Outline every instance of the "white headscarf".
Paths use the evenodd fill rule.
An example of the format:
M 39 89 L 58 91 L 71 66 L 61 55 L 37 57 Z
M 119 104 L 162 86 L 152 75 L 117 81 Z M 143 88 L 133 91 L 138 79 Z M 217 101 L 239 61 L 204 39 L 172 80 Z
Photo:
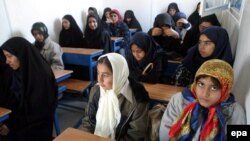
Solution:
M 125 85 L 129 85 L 128 77 L 129 75 L 129 71 L 127 63 L 125 59 L 122 55 L 115 53 L 107 53 L 109 54 L 102 55 L 98 60 L 103 57 L 107 56 L 107 57 L 111 64 L 113 73 L 113 80 L 112 89 L 110 90 L 104 90 L 100 85 L 100 95 L 99 104 L 96 116 L 96 125 L 94 134 L 104 137 L 109 137 L 107 138 L 115 139 L 115 130 L 119 123 L 120 122 L 121 114 L 119 106 L 119 102 L 117 97 L 120 93 L 122 89 Z

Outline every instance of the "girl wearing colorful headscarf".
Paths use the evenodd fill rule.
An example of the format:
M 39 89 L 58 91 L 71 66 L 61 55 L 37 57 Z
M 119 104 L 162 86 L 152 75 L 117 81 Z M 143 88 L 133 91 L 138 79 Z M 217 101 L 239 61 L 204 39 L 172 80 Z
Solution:
M 163 115 L 160 127 L 160 141 L 175 140 L 181 141 L 184 140 L 217 141 L 222 141 L 226 140 L 226 125 L 237 125 L 246 124 L 246 117 L 244 111 L 240 105 L 235 100 L 234 96 L 231 91 L 233 84 L 233 70 L 231 66 L 226 62 L 222 60 L 217 59 L 213 59 L 203 63 L 196 73 L 195 80 L 192 85 L 190 89 L 186 88 L 181 92 L 172 97 Z
M 90 98 L 87 109 L 86 116 L 83 120 L 81 128 L 86 131 L 93 133 L 96 135 L 108 138 L 119 141 L 119 140 L 128 141 L 137 141 L 144 140 L 146 135 L 147 127 L 148 116 L 149 100 L 148 94 L 143 85 L 139 83 L 133 79 L 129 78 L 129 71 L 127 63 L 125 59 L 122 55 L 115 53 L 109 53 L 100 57 L 97 62 L 97 71 L 98 85 L 95 85 L 91 90 L 90 94 Z

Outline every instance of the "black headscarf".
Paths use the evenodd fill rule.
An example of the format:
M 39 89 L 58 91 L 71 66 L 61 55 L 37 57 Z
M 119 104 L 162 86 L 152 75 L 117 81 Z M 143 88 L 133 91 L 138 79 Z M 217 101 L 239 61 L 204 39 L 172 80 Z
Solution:
M 19 87 L 20 89 L 20 104 L 17 105 L 21 106 L 17 109 L 14 109 L 9 120 L 14 121 L 10 125 L 11 131 L 9 135 L 12 139 L 12 140 L 16 140 L 20 139 L 25 140 L 30 140 L 32 139 L 42 141 L 47 140 L 51 140 L 53 129 L 53 120 L 54 112 L 56 107 L 57 93 L 57 88 L 55 78 L 50 66 L 47 63 L 40 54 L 37 49 L 34 48 L 32 44 L 25 39 L 21 37 L 13 37 L 5 42 L 2 46 L 2 49 L 9 52 L 18 58 L 20 65 L 19 69 L 14 71 L 16 74 L 14 79 L 20 79 Z
M 70 28 L 66 30 L 62 25 L 62 29 L 59 36 L 59 42 L 60 46 L 65 47 L 82 47 L 82 44 L 83 34 L 81 30 L 77 24 L 75 20 L 72 15 L 66 15 L 62 18 L 68 20 L 70 23 Z
M 202 31 L 200 35 L 204 34 L 205 35 L 212 41 L 215 43 L 215 49 L 211 56 L 204 58 L 200 55 L 198 48 L 199 45 L 197 44 L 189 50 L 187 55 L 182 62 L 184 66 L 188 68 L 188 70 L 195 74 L 196 72 L 203 62 L 204 62 L 211 59 L 220 59 L 225 61 L 232 65 L 233 65 L 233 59 L 230 44 L 228 35 L 227 31 L 223 28 L 216 26 L 212 26 Z
M 46 26 L 43 22 L 37 22 L 33 24 L 31 30 L 32 35 L 34 36 L 33 31 L 36 30 L 42 33 L 44 38 L 45 39 L 41 42 L 37 40 L 35 42 L 35 46 L 40 52 L 45 44 L 45 41 L 48 37 L 49 36 L 48 32 L 48 28 Z
M 200 1 L 197 5 L 196 10 L 188 17 L 188 21 L 190 22 L 192 26 L 198 25 L 201 17 L 199 14 L 198 8 L 200 4 Z
M 159 48 L 161 47 L 155 42 L 153 38 L 146 33 L 142 32 L 138 32 L 134 34 L 130 43 L 130 51 L 128 59 L 129 62 L 128 62 L 130 69 L 140 71 L 142 71 L 146 65 L 147 65 L 155 59 L 162 51 L 163 50 Z M 131 51 L 131 47 L 134 43 L 135 44 L 141 49 L 145 52 L 145 56 L 144 57 L 141 61 L 137 61 L 134 57 Z
M 111 10 L 112 9 L 108 7 L 106 8 L 105 8 L 103 12 L 102 21 L 105 22 L 107 21 L 106 16 L 105 17 L 106 12 L 110 12 Z
M 158 14 L 155 18 L 154 23 L 154 27 L 159 27 L 160 28 L 167 25 L 167 26 L 172 27 L 176 24 L 173 23 L 173 20 L 171 16 L 167 13 L 160 13 L 162 14 Z
M 216 15 L 214 14 L 210 14 L 212 15 L 205 16 L 200 19 L 200 24 L 203 22 L 209 22 L 214 26 L 221 26 L 220 22 L 218 20 Z
M 111 50 L 111 40 L 108 31 L 106 31 L 104 27 L 102 22 L 98 16 L 99 15 L 93 14 L 89 14 L 87 17 L 87 22 L 84 33 L 84 44 L 83 46 L 87 48 L 97 48 L 104 49 L 104 52 L 107 52 Z M 96 19 L 97 24 L 97 28 L 94 30 L 90 29 L 89 25 L 88 24 L 89 18 L 91 18 L 91 17 Z
M 5 57 L 1 48 L 0 49 L 0 106 L 4 107 L 9 108 L 12 106 L 12 101 L 15 99 L 12 94 L 11 96 L 10 90 L 12 75 L 13 73 L 11 69 L 5 62 Z
M 129 28 L 136 28 L 138 32 L 139 31 L 142 31 L 141 25 L 140 24 L 136 18 L 133 11 L 131 10 L 127 10 L 124 15 L 124 20 L 123 21 L 127 24 Z M 129 22 L 127 22 L 126 18 L 131 18 L 131 21 Z
M 168 7 L 167 12 L 168 14 L 170 9 L 175 9 L 176 11 L 176 13 L 181 11 L 179 9 L 177 3 L 173 2 L 169 4 Z

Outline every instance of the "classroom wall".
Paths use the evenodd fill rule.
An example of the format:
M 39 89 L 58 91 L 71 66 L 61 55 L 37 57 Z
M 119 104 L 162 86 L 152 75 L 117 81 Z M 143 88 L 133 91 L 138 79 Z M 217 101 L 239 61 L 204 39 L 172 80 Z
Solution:
M 96 7 L 98 11 L 100 17 L 102 16 L 104 7 L 108 7 L 115 8 L 119 10 L 123 16 L 126 10 L 130 9 L 134 10 L 136 16 L 140 22 L 144 31 L 147 32 L 153 24 L 154 18 L 158 13 L 165 12 L 169 3 L 173 0 L 122 0 L 0 0 L 0 16 L 1 20 L 0 25 L 0 45 L 10 37 L 13 36 L 20 36 L 24 37 L 30 41 L 30 42 L 34 42 L 34 39 L 30 32 L 31 27 L 34 22 L 41 21 L 45 23 L 48 28 L 51 38 L 57 42 L 58 42 L 58 36 L 61 29 L 61 18 L 66 14 L 72 14 L 82 30 L 84 30 L 86 23 L 86 19 L 87 11 L 90 6 Z M 186 0 L 175 0 L 179 6 L 180 10 L 184 12 L 189 15 L 194 11 L 199 0 L 194 0 L 190 1 Z
M 249 27 L 250 23 L 250 8 L 249 10 L 250 5 L 250 1 L 246 0 L 243 13 L 239 31 L 239 35 L 236 52 L 234 67 L 235 77 L 234 75 L 235 80 L 235 84 L 233 89 L 233 93 L 234 93 L 237 99 L 241 104 L 245 108 L 247 117 L 247 124 L 250 124 L 250 107 L 249 109 L 250 103 L 250 76 L 250 46 L 249 48 L 250 42 L 250 35 L 249 37 L 250 29 Z

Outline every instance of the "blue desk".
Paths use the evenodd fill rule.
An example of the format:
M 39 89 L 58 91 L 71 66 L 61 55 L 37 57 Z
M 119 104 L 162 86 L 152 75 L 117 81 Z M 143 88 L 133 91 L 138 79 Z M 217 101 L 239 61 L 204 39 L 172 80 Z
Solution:
M 130 40 L 131 40 L 133 35 L 136 33 L 137 29 L 135 28 L 129 28 L 130 34 Z
M 93 67 L 97 66 L 96 65 L 96 62 L 99 56 L 101 56 L 103 54 L 103 50 L 101 49 L 96 49 L 78 48 L 72 48 L 64 47 L 62 48 L 64 53 L 63 56 L 63 60 L 64 64 L 69 64 L 76 65 L 87 66 L 89 69 L 89 79 L 92 83 L 94 80 L 94 72 Z
M 54 70 L 53 71 L 54 75 L 56 79 L 57 84 L 58 83 L 71 77 L 71 74 L 74 72 L 71 70 L 64 70 L 56 69 Z M 54 115 L 54 124 L 57 136 L 58 135 L 60 134 L 60 129 L 58 117 L 57 112 L 55 112 Z M 65 91 L 67 89 L 66 86 L 62 86 L 58 87 L 58 95 Z
M 1 123 L 9 118 L 9 114 L 11 113 L 11 110 L 6 108 L 0 107 L 0 123 Z
M 118 52 L 120 49 L 120 45 L 123 41 L 123 37 L 111 37 L 112 48 L 111 49 L 112 52 Z

